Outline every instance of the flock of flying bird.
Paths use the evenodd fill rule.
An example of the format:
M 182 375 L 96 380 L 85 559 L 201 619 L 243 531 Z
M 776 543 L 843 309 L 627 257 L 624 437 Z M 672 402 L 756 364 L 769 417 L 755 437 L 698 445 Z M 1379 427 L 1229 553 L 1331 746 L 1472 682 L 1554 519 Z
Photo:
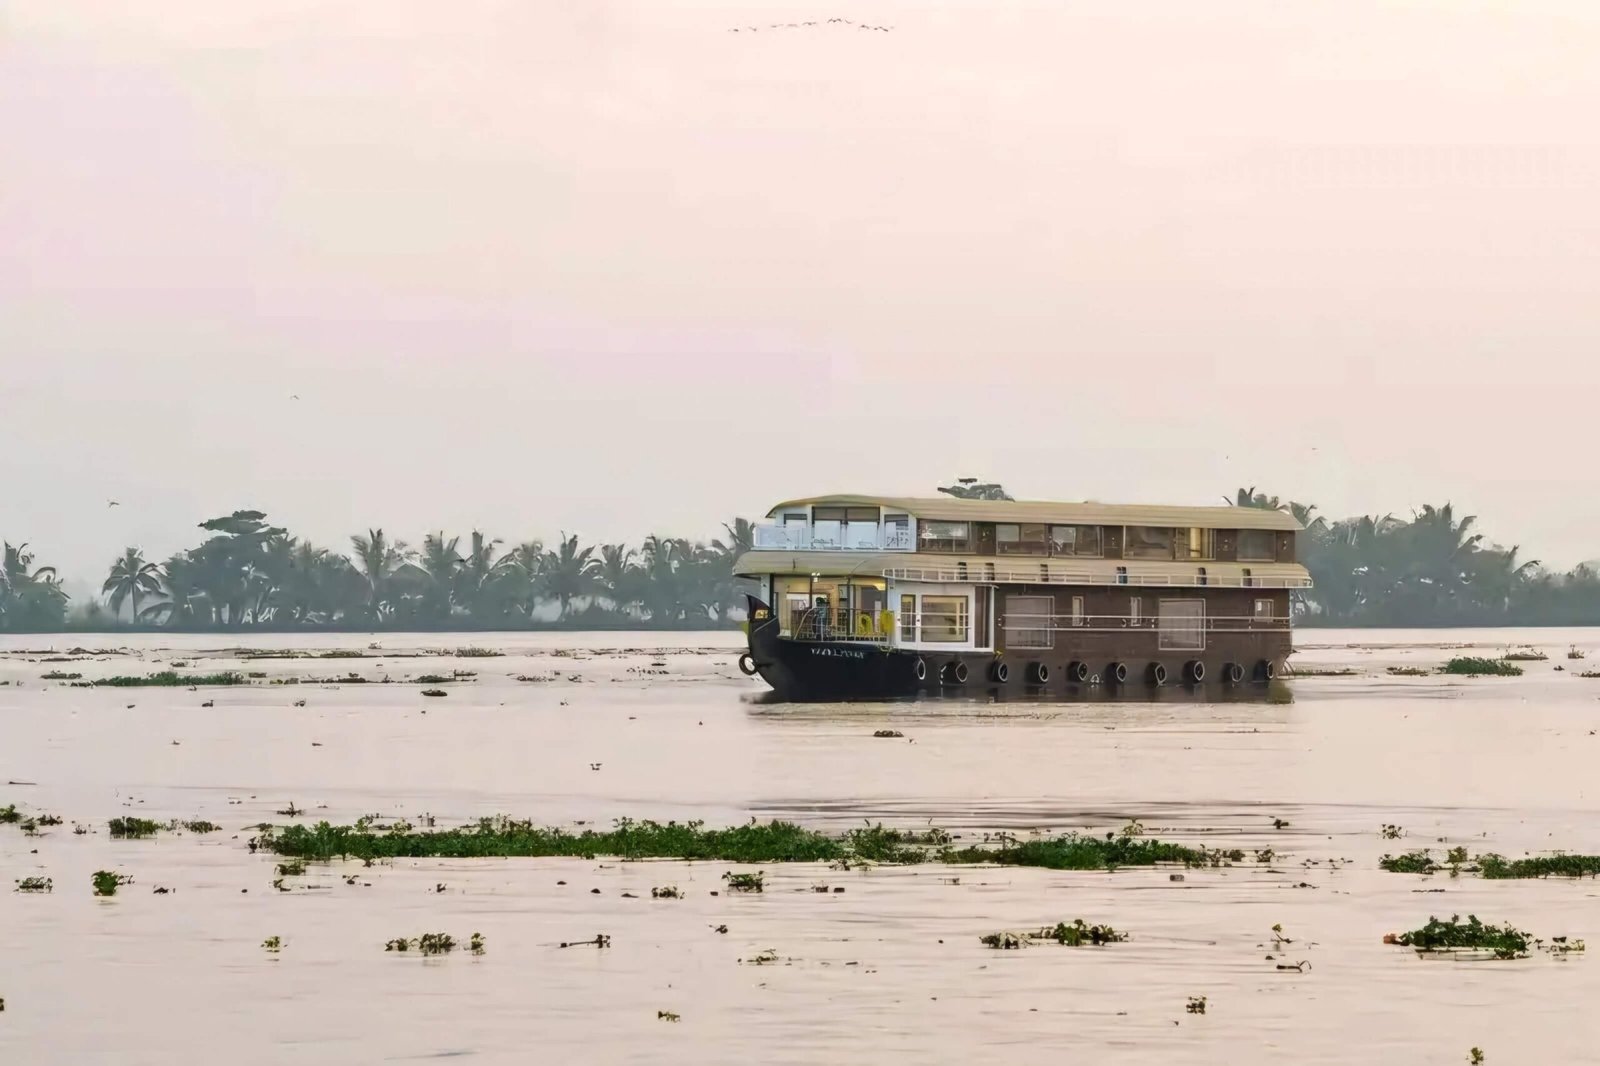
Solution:
M 825 23 L 814 21 L 797 22 L 797 23 L 770 24 L 765 28 L 770 31 L 816 27 L 822 25 L 836 25 L 851 26 L 860 30 L 891 32 L 895 27 L 880 25 L 873 25 L 857 22 L 847 18 L 836 17 L 827 19 Z M 743 32 L 758 32 L 763 28 L 756 26 L 730 28 L 728 32 L 734 33 Z

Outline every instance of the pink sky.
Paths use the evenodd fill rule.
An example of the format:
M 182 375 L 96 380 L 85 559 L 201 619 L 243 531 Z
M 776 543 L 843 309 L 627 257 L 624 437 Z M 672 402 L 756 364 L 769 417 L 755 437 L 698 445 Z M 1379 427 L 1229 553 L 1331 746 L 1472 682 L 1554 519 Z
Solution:
M 1587 431 L 1600 399 L 1600 63 L 1600 8 L 1589 2 L 1155 2 L 545 3 L 11 2 L 0 31 L 0 535 L 87 579 L 130 542 L 160 556 L 194 542 L 201 518 L 249 505 L 323 544 L 377 524 L 411 540 L 436 527 L 523 539 L 569 530 L 598 541 L 659 531 L 709 537 L 724 519 L 818 490 L 922 492 L 963 473 L 998 478 L 1025 497 L 1210 503 L 1241 483 L 1316 503 L 1333 516 L 1453 500 L 1495 537 L 1560 566 L 1600 554 L 1600 510 Z M 894 25 L 892 34 L 828 27 L 732 34 L 727 28 L 838 16 Z

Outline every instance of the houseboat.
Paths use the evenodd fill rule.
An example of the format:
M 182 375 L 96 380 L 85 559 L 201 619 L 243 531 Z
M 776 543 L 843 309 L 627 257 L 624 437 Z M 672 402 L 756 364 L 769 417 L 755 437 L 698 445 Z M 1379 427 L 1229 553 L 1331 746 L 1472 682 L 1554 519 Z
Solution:
M 1308 570 L 1295 559 L 1300 525 L 1285 512 L 1241 507 L 1180 507 L 839 495 L 780 502 L 754 530 L 753 548 L 735 562 L 735 573 L 756 580 L 759 593 L 749 596 L 748 647 L 739 667 L 791 698 L 887 698 L 921 693 L 978 695 L 995 690 L 1089 696 L 1118 690 L 1135 694 L 1152 686 L 1239 687 L 1268 682 L 1278 675 L 1291 651 L 1291 596 L 1311 586 Z

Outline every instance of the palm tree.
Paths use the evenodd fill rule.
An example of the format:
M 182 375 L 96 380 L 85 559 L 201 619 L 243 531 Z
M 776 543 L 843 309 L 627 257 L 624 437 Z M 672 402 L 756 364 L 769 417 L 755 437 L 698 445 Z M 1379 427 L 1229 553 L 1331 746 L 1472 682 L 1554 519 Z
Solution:
M 1292 501 L 1287 504 L 1287 509 L 1300 525 L 1309 532 L 1315 534 L 1323 532 L 1327 527 L 1327 522 L 1325 518 L 1315 514 L 1318 508 L 1316 504 L 1306 504 Z
M 0 616 L 0 627 L 20 631 L 39 629 L 58 628 L 64 620 L 68 598 L 58 578 L 55 568 L 47 566 L 33 567 L 34 558 L 26 543 L 14 546 L 7 542 L 0 542 Z
M 594 589 L 594 577 L 597 564 L 592 558 L 594 550 L 592 546 L 579 549 L 577 535 L 568 536 L 563 531 L 557 550 L 545 553 L 541 578 L 545 593 L 559 602 L 561 616 L 566 617 L 572 600 L 593 594 Z
M 642 590 L 642 603 L 653 622 L 675 621 L 684 615 L 690 560 L 688 543 L 684 540 L 664 538 L 652 534 L 644 542 L 640 552 Z
M 712 547 L 719 553 L 729 558 L 730 563 L 739 556 L 753 550 L 754 525 L 745 518 L 736 518 L 731 526 L 724 522 L 723 529 L 727 535 L 726 541 L 719 539 L 712 541 Z
M 620 543 L 603 545 L 596 573 L 596 581 L 602 593 L 618 612 L 627 612 L 638 600 L 637 588 L 640 568 L 634 563 L 635 551 Z
M 1252 486 L 1248 488 L 1239 488 L 1233 497 L 1223 496 L 1224 502 L 1231 506 L 1246 507 L 1268 510 L 1277 510 L 1282 509 L 1282 505 L 1278 497 L 1257 493 L 1256 488 Z
M 962 499 L 969 499 L 999 501 L 1008 501 L 1013 500 L 1000 483 L 991 483 L 979 482 L 975 477 L 958 478 L 955 485 L 938 487 L 936 491 Z
M 139 549 L 129 546 L 122 555 L 114 562 L 102 587 L 102 594 L 109 595 L 109 604 L 113 615 L 118 614 L 125 599 L 130 601 L 131 617 L 136 623 L 140 617 L 140 601 L 142 597 L 159 595 L 161 591 L 160 568 L 158 564 L 146 560 Z
M 1472 563 L 1473 575 L 1470 581 L 1480 605 L 1501 614 L 1508 612 L 1515 597 L 1540 567 L 1539 560 L 1516 561 L 1521 547 L 1513 544 L 1509 549 L 1491 548 L 1474 553 Z
M 408 562 L 409 553 L 404 542 L 390 542 L 381 528 L 370 529 L 366 536 L 356 535 L 351 538 L 355 557 L 353 562 L 367 583 L 367 601 L 365 609 L 369 619 L 378 620 L 387 612 L 391 613 L 395 605 L 388 598 L 393 580 L 400 568 Z
M 475 530 L 471 536 L 471 546 L 464 560 L 461 578 L 461 600 L 475 616 L 486 617 L 504 612 L 504 590 L 501 586 L 513 563 L 513 554 L 497 556 L 495 550 L 502 542 L 499 538 L 489 539 L 483 532 Z
M 530 620 L 534 617 L 541 591 L 541 577 L 545 564 L 546 551 L 540 540 L 530 540 L 517 545 L 507 554 L 505 572 L 500 584 L 510 608 Z
M 456 591 L 461 578 L 463 561 L 457 549 L 460 537 L 452 537 L 446 540 L 444 532 L 425 535 L 418 565 L 428 575 L 429 583 L 427 597 L 430 614 L 436 618 L 448 617 L 455 602 Z

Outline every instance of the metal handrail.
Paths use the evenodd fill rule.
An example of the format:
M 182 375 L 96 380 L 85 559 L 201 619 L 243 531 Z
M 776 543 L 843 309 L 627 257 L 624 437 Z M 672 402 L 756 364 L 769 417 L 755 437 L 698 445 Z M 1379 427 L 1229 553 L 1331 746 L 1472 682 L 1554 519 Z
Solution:
M 791 636 L 800 641 L 860 641 L 872 643 L 888 643 L 894 630 L 894 616 L 892 611 L 826 607 L 810 607 L 795 614 Z
M 1311 578 L 1274 575 L 1186 575 L 1088 572 L 1059 569 L 1055 565 L 1035 566 L 1023 570 L 993 566 L 985 560 L 961 568 L 905 567 L 886 568 L 882 573 L 886 578 L 902 581 L 938 583 L 943 582 L 996 584 L 1123 586 L 1148 586 L 1194 588 L 1304 589 L 1312 587 Z

